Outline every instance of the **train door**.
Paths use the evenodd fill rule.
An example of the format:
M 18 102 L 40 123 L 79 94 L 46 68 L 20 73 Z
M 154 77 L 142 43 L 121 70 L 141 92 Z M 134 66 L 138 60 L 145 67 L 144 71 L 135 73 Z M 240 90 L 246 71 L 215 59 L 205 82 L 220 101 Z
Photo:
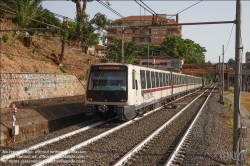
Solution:
M 132 86 L 134 87 L 132 87 L 134 90 L 134 94 L 133 95 L 135 99 L 135 100 L 134 102 L 136 107 L 138 104 L 139 97 L 138 90 L 138 78 L 136 70 L 133 70 L 132 79 L 133 83 Z

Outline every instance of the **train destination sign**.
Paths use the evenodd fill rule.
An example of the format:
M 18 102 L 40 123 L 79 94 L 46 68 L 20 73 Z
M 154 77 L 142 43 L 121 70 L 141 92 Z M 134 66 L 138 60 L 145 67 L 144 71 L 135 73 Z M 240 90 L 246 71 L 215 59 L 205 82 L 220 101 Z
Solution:
M 124 66 L 94 66 L 94 68 L 92 69 L 97 70 L 124 70 Z

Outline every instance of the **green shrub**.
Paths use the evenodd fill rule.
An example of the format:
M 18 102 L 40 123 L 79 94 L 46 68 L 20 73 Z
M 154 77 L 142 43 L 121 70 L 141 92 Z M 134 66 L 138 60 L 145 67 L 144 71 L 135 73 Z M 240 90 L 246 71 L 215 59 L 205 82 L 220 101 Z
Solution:
M 7 34 L 3 34 L 2 37 L 2 41 L 6 43 L 8 42 L 9 38 Z
M 27 91 L 28 91 L 28 87 L 25 87 L 24 90 Z
M 36 48 L 33 48 L 32 51 L 33 54 L 37 51 Z

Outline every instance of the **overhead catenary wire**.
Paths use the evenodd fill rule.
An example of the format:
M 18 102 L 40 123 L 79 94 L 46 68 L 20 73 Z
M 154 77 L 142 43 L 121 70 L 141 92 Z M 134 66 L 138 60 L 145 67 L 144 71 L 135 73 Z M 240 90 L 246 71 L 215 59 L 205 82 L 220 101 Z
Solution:
M 231 39 L 232 32 L 235 24 L 233 24 L 231 30 L 227 44 L 226 49 L 225 48 L 224 54 L 225 54 L 228 48 L 229 44 L 229 43 Z M 210 60 L 208 61 L 211 61 L 217 58 L 223 54 L 221 54 L 217 56 Z
M 170 17 L 167 19 L 174 17 L 172 16 L 176 16 L 176 15 L 181 13 L 186 10 L 198 4 L 204 0 L 200 0 L 200 1 L 182 10 L 176 14 L 171 16 L 172 17 Z
M 156 14 L 158 14 L 153 10 L 141 0 L 139 1 L 142 3 L 149 9 Z
M 50 13 L 54 15 L 55 16 L 62 17 L 63 18 L 67 18 L 67 19 L 72 21 L 75 22 L 75 20 L 70 18 L 66 16 L 61 15 L 56 13 L 50 12 L 52 11 L 46 10 L 45 9 L 41 12 L 43 13 L 47 12 L 45 13 Z M 16 1 L 12 0 L 11 2 L 15 2 L 14 3 L 22 5 L 27 7 L 35 9 L 32 7 L 35 7 L 21 2 L 20 1 Z M 39 10 L 37 7 L 35 10 Z
M 138 4 L 137 0 L 134 0 L 135 2 L 143 8 L 145 9 L 143 10 L 145 10 L 152 14 L 153 16 L 154 14 L 153 13 L 144 7 L 139 3 Z
M 36 19 L 31 18 L 15 10 L 14 11 L 16 12 L 13 12 L 13 10 L 13 9 L 12 9 L 8 7 L 7 8 L 11 10 L 12 10 L 12 11 L 10 11 L 0 7 L 0 9 L 1 9 L 9 13 L 15 14 L 19 14 L 28 19 L 42 24 L 52 27 L 54 27 L 54 29 L 65 30 L 65 29 L 49 24 L 42 22 Z M 82 34 L 78 32 L 77 32 L 69 32 L 69 34 L 73 36 L 78 36 Z M 34 31 L 39 30 L 34 28 L 30 28 L 26 30 L 29 31 Z M 0 30 L 3 31 L 19 31 L 23 29 L 10 30 L 6 29 L 8 30 Z M 46 29 L 48 30 L 40 28 L 38 29 L 41 29 L 43 31 L 52 30 L 53 29 L 48 28 Z M 5 7 L 7 6 L 1 5 Z

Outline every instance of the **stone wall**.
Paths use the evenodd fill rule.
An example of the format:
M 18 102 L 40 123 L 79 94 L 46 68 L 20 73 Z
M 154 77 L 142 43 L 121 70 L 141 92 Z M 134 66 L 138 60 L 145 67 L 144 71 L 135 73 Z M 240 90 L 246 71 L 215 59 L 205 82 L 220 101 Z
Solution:
M 85 90 L 83 86 L 76 76 L 72 74 L 59 74 L 37 73 L 0 73 L 0 103 L 1 108 L 11 107 L 12 104 L 21 105 L 25 106 L 28 105 L 33 105 L 45 103 L 65 100 L 73 98 L 84 98 Z

